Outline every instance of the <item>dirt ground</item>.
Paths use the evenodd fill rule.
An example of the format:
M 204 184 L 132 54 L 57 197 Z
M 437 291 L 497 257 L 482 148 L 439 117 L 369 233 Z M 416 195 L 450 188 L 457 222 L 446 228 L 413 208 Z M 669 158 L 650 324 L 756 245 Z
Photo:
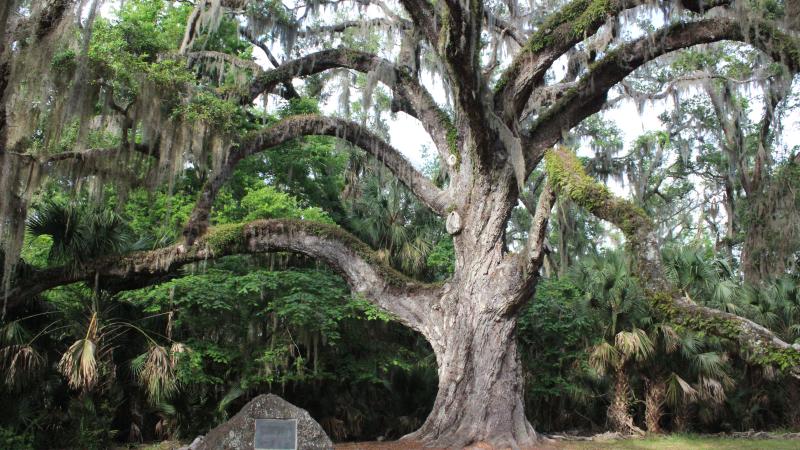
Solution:
M 663 435 L 637 439 L 618 439 L 586 441 L 579 442 L 563 440 L 544 442 L 536 449 L 547 450 L 796 450 L 800 449 L 800 439 L 795 437 L 791 439 L 772 438 L 762 439 L 747 439 L 685 435 Z M 334 447 L 338 450 L 420 450 L 424 448 L 418 443 L 403 441 L 393 441 L 391 442 L 366 442 L 338 444 Z M 477 450 L 486 450 L 492 447 L 478 445 L 469 448 Z
M 334 445 L 336 450 L 426 450 L 448 450 L 446 449 L 439 449 L 427 447 L 423 447 L 420 443 L 412 441 L 394 441 L 382 442 L 375 441 L 371 442 L 343 443 Z M 537 446 L 536 449 L 547 450 L 552 450 L 565 448 L 554 442 L 549 444 L 546 443 L 541 446 Z M 468 448 L 474 450 L 492 450 L 492 446 L 478 444 Z

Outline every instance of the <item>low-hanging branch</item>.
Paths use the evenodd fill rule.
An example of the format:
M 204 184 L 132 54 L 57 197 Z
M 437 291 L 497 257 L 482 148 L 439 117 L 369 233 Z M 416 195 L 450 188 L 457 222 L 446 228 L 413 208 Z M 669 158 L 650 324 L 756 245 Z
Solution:
M 427 206 L 439 215 L 445 215 L 449 201 L 450 193 L 439 188 L 428 178 L 420 172 L 396 149 L 376 135 L 357 123 L 343 119 L 314 115 L 291 116 L 264 130 L 256 132 L 248 136 L 237 146 L 231 149 L 218 173 L 206 183 L 184 231 L 184 235 L 189 245 L 207 229 L 211 209 L 216 195 L 229 178 L 237 164 L 243 159 L 251 155 L 268 150 L 287 142 L 305 136 L 332 136 L 346 141 L 368 152 L 385 166 L 413 193 Z
M 420 283 L 403 275 L 381 260 L 369 246 L 337 226 L 298 220 L 260 220 L 244 224 L 224 225 L 213 229 L 205 236 L 190 246 L 179 244 L 155 250 L 102 258 L 90 265 L 81 267 L 67 266 L 32 271 L 17 281 L 7 295 L 9 309 L 13 309 L 47 289 L 78 282 L 99 280 L 102 286 L 112 286 L 118 291 L 138 288 L 147 284 L 147 280 L 163 278 L 185 265 L 233 255 L 278 252 L 292 252 L 317 258 L 327 264 L 347 281 L 353 292 L 363 295 L 380 307 L 394 315 L 401 323 L 420 331 L 426 324 L 428 304 L 435 299 L 439 286 Z
M 747 349 L 753 362 L 764 365 L 774 365 L 795 377 L 800 378 L 800 349 L 785 342 L 768 329 L 746 318 L 697 304 L 673 286 L 667 278 L 661 260 L 655 226 L 643 210 L 630 202 L 614 196 L 609 190 L 586 174 L 581 163 L 574 154 L 563 148 L 556 148 L 545 153 L 545 168 L 549 181 L 557 193 L 573 201 L 599 218 L 615 225 L 623 232 L 646 295 L 656 311 L 666 320 L 697 330 L 739 342 Z

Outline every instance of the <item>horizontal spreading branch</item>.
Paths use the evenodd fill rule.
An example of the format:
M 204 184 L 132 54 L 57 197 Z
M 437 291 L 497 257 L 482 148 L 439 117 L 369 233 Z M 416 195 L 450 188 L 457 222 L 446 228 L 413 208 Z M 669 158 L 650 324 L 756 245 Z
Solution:
M 426 131 L 430 135 L 440 154 L 444 158 L 455 151 L 453 141 L 455 133 L 453 125 L 447 114 L 438 106 L 429 92 L 403 68 L 398 67 L 389 61 L 367 52 L 342 48 L 319 51 L 284 63 L 275 69 L 264 72 L 257 76 L 251 86 L 250 93 L 251 101 L 262 93 L 271 91 L 279 83 L 288 82 L 295 78 L 313 75 L 330 69 L 345 68 L 372 75 L 379 81 L 392 89 L 402 104 L 406 104 L 411 108 L 410 114 L 418 119 Z
M 745 42 L 761 50 L 774 60 L 783 64 L 794 74 L 800 69 L 800 40 L 779 30 L 765 21 L 754 20 L 748 24 L 736 19 L 720 17 L 669 26 L 649 36 L 633 41 L 614 50 L 590 67 L 588 72 L 575 86 L 571 88 L 554 104 L 537 118 L 527 137 L 532 151 L 528 156 L 529 170 L 545 150 L 555 144 L 561 137 L 564 130 L 568 130 L 601 109 L 605 102 L 608 90 L 644 64 L 666 53 L 700 44 L 729 40 Z
M 72 151 L 68 151 L 47 155 L 35 155 L 27 153 L 9 152 L 5 153 L 11 156 L 32 163 L 34 162 L 41 165 L 45 165 L 62 162 L 70 162 L 79 163 L 94 162 L 117 158 L 130 151 L 125 145 L 116 147 L 91 149 Z M 134 151 L 143 155 L 158 158 L 158 149 L 142 144 L 135 144 L 129 147 Z
M 241 69 L 246 69 L 251 70 L 255 73 L 260 73 L 264 70 L 255 61 L 249 60 L 222 52 L 214 51 L 198 51 L 188 53 L 187 56 L 190 67 L 198 60 L 202 60 L 223 61 Z
M 369 30 L 377 28 L 395 28 L 405 30 L 411 29 L 413 25 L 410 21 L 399 18 L 380 17 L 366 20 L 350 20 L 328 25 L 322 25 L 297 31 L 297 36 L 306 38 L 333 33 L 340 33 L 350 29 L 362 29 Z
M 424 327 L 428 303 L 433 299 L 438 287 L 419 283 L 394 270 L 379 258 L 371 248 L 337 226 L 297 220 L 263 220 L 244 224 L 225 225 L 214 229 L 192 246 L 176 245 L 160 249 L 101 259 L 92 265 L 84 267 L 59 267 L 30 273 L 16 283 L 8 293 L 8 306 L 12 309 L 41 292 L 55 287 L 83 281 L 93 282 L 97 277 L 104 286 L 113 285 L 117 291 L 141 287 L 149 279 L 159 279 L 174 273 L 182 266 L 231 255 L 277 252 L 293 252 L 309 256 L 323 261 L 345 278 L 353 292 L 363 295 L 378 306 L 394 315 L 403 324 L 418 330 Z
M 439 215 L 445 215 L 449 201 L 449 194 L 435 186 L 430 179 L 414 168 L 400 152 L 382 139 L 357 123 L 343 119 L 312 115 L 301 115 L 288 118 L 264 130 L 253 133 L 231 150 L 219 172 L 205 185 L 184 232 L 188 244 L 205 232 L 212 206 L 218 192 L 231 176 L 236 165 L 243 159 L 251 155 L 268 150 L 292 140 L 305 136 L 332 136 L 346 141 L 366 151 L 388 168 L 405 186 L 427 206 Z
M 564 149 L 552 149 L 545 154 L 545 168 L 549 181 L 558 194 L 570 199 L 596 216 L 617 226 L 624 234 L 647 297 L 664 319 L 693 329 L 736 341 L 748 349 L 753 362 L 764 365 L 774 365 L 800 379 L 800 349 L 785 342 L 765 327 L 745 318 L 694 303 L 672 285 L 666 277 L 660 256 L 654 225 L 644 211 L 629 202 L 612 195 L 606 187 L 598 183 L 585 173 L 581 163 L 574 154 Z

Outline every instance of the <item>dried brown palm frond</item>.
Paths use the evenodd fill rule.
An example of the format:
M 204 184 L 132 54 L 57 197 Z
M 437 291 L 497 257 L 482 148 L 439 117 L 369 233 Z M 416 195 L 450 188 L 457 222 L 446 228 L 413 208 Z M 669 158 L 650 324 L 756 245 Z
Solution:
M 619 351 L 613 346 L 607 342 L 603 341 L 595 346 L 592 350 L 589 357 L 589 365 L 601 375 L 601 376 L 605 374 L 608 368 L 617 366 L 621 361 L 621 356 Z
M 699 394 L 699 398 L 707 402 L 717 405 L 723 404 L 727 397 L 723 385 L 720 381 L 712 378 L 704 377 L 700 377 L 697 384 L 697 390 Z
M 615 337 L 615 346 L 623 356 L 625 360 L 632 359 L 639 361 L 647 359 L 654 352 L 654 347 L 651 340 L 644 330 L 636 328 L 629 332 L 625 331 L 619 332 Z
M 666 400 L 671 406 L 675 406 L 685 402 L 691 402 L 697 399 L 699 394 L 697 390 L 689 383 L 675 373 L 673 371 L 667 379 L 666 384 Z
M 177 389 L 177 377 L 175 371 L 175 357 L 174 353 L 163 346 L 152 344 L 147 352 L 135 359 L 132 364 L 133 371 L 139 382 L 145 389 L 147 393 L 148 399 L 151 403 L 155 404 L 169 398 Z M 183 351 L 183 346 L 178 346 L 176 350 Z
M 69 386 L 74 389 L 79 389 L 85 391 L 91 390 L 96 384 L 98 379 L 98 348 L 97 344 L 98 326 L 98 320 L 97 313 L 93 313 L 90 320 L 85 337 L 74 342 L 63 355 L 59 363 L 58 367 L 62 374 L 67 378 Z
M 0 349 L 0 369 L 3 374 L 3 381 L 8 388 L 12 388 L 24 384 L 25 380 L 30 380 L 32 376 L 41 370 L 45 364 L 45 359 L 30 345 L 10 345 Z
M 96 343 L 89 339 L 86 338 L 75 341 L 63 355 L 59 363 L 59 369 L 67 379 L 70 387 L 76 389 L 87 391 L 94 387 L 97 381 L 97 357 L 96 352 L 97 348 Z

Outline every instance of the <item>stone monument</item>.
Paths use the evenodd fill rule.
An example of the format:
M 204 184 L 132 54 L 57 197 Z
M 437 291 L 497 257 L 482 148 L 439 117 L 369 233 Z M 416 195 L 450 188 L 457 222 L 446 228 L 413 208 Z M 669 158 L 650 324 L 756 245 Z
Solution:
M 333 450 L 333 444 L 321 427 L 306 411 L 291 404 L 279 397 L 271 394 L 256 396 L 228 421 L 214 428 L 202 438 L 198 438 L 185 450 Z

